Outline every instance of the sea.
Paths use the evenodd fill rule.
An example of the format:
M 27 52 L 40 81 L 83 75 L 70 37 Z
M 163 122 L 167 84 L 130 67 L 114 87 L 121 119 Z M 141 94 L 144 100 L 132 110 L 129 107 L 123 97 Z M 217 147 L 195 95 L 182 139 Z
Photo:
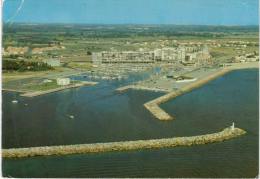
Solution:
M 176 118 L 171 121 L 161 121 L 153 117 L 151 113 L 144 108 L 143 103 L 163 95 L 165 93 L 136 90 L 131 90 L 121 93 L 114 90 L 119 86 L 146 78 L 147 74 L 141 76 L 132 76 L 124 81 L 108 81 L 100 80 L 98 85 L 66 90 L 32 98 L 20 97 L 18 93 L 10 92 L 2 92 L 2 148 L 12 148 L 92 143 L 147 139 L 155 139 L 173 137 L 198 135 L 218 132 L 234 123 L 236 127 L 246 130 L 246 135 L 222 142 L 203 145 L 156 149 L 88 154 L 80 154 L 61 156 L 43 156 L 15 159 L 2 159 L 2 172 L 4 177 L 21 177 L 25 178 L 46 177 L 162 177 L 230 177 L 234 178 L 249 177 L 256 177 L 258 173 L 259 110 L 259 74 L 258 69 L 246 69 L 231 72 L 210 82 L 203 86 L 160 105 L 163 109 Z M 74 79 L 81 80 L 90 80 L 82 76 L 75 76 Z M 18 102 L 17 104 L 11 103 L 15 98 Z

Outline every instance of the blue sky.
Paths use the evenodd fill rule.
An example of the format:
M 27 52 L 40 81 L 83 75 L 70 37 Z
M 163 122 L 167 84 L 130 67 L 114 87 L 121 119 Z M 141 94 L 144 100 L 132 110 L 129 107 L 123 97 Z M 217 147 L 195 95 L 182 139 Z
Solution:
M 97 24 L 169 24 L 192 25 L 258 25 L 258 0 L 5 0 L 3 10 L 3 17 L 5 22 L 9 21 L 14 22 L 41 23 L 74 23 Z M 24 2 L 22 6 L 20 6 L 22 1 Z M 19 7 L 21 7 L 18 12 Z

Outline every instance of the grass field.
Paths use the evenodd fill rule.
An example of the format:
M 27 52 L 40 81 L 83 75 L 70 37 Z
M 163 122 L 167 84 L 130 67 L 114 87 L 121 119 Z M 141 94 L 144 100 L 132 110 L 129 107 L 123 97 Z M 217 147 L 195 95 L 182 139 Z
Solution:
M 59 84 L 58 86 L 56 81 L 52 81 L 52 82 L 45 83 L 35 84 L 30 84 L 25 86 L 26 89 L 30 91 L 43 91 L 53 89 L 60 87 Z

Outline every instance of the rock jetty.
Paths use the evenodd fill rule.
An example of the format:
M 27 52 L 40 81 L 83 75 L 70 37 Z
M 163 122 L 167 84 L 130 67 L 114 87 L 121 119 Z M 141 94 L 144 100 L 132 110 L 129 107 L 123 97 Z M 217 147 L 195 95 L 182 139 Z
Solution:
M 164 121 L 170 120 L 174 119 L 174 118 L 158 106 L 161 104 L 169 100 L 188 92 L 192 90 L 193 89 L 200 87 L 205 84 L 212 80 L 216 79 L 216 78 L 225 74 L 231 71 L 231 69 L 229 69 L 225 68 L 204 78 L 201 79 L 187 85 L 178 90 L 174 91 L 173 91 L 162 96 L 146 103 L 144 104 L 145 108 L 151 112 L 157 119 Z
M 72 145 L 50 146 L 36 147 L 24 148 L 2 149 L 2 157 L 7 158 L 15 158 L 28 157 L 39 156 L 60 155 L 77 154 L 105 152 L 120 151 L 138 150 L 145 149 L 152 149 L 172 147 L 183 146 L 201 145 L 210 143 L 219 142 L 237 137 L 246 133 L 244 130 L 237 128 L 232 127 L 228 127 L 221 131 L 216 133 L 195 136 L 185 137 L 178 137 L 157 139 L 145 140 L 128 141 L 116 142 L 103 143 L 85 144 Z
M 116 91 L 123 92 L 130 89 L 139 90 L 144 90 L 158 92 L 170 92 L 170 90 L 161 88 L 156 88 L 148 87 L 137 85 L 128 85 L 126 86 L 120 87 L 116 89 Z

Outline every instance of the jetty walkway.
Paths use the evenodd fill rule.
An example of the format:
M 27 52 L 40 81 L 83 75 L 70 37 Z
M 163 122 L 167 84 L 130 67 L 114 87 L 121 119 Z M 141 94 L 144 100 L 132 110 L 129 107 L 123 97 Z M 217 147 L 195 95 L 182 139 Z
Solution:
M 7 158 L 16 158 L 38 156 L 61 155 L 75 154 L 92 153 L 108 152 L 117 151 L 124 151 L 146 149 L 154 149 L 170 147 L 185 146 L 198 145 L 219 142 L 237 137 L 246 133 L 244 130 L 237 128 L 229 127 L 219 132 L 215 133 L 195 136 L 185 137 L 179 137 L 156 139 L 144 140 L 128 141 L 116 142 L 102 143 L 86 144 L 70 145 L 52 146 L 36 147 L 22 148 L 6 149 L 2 149 L 2 157 Z

